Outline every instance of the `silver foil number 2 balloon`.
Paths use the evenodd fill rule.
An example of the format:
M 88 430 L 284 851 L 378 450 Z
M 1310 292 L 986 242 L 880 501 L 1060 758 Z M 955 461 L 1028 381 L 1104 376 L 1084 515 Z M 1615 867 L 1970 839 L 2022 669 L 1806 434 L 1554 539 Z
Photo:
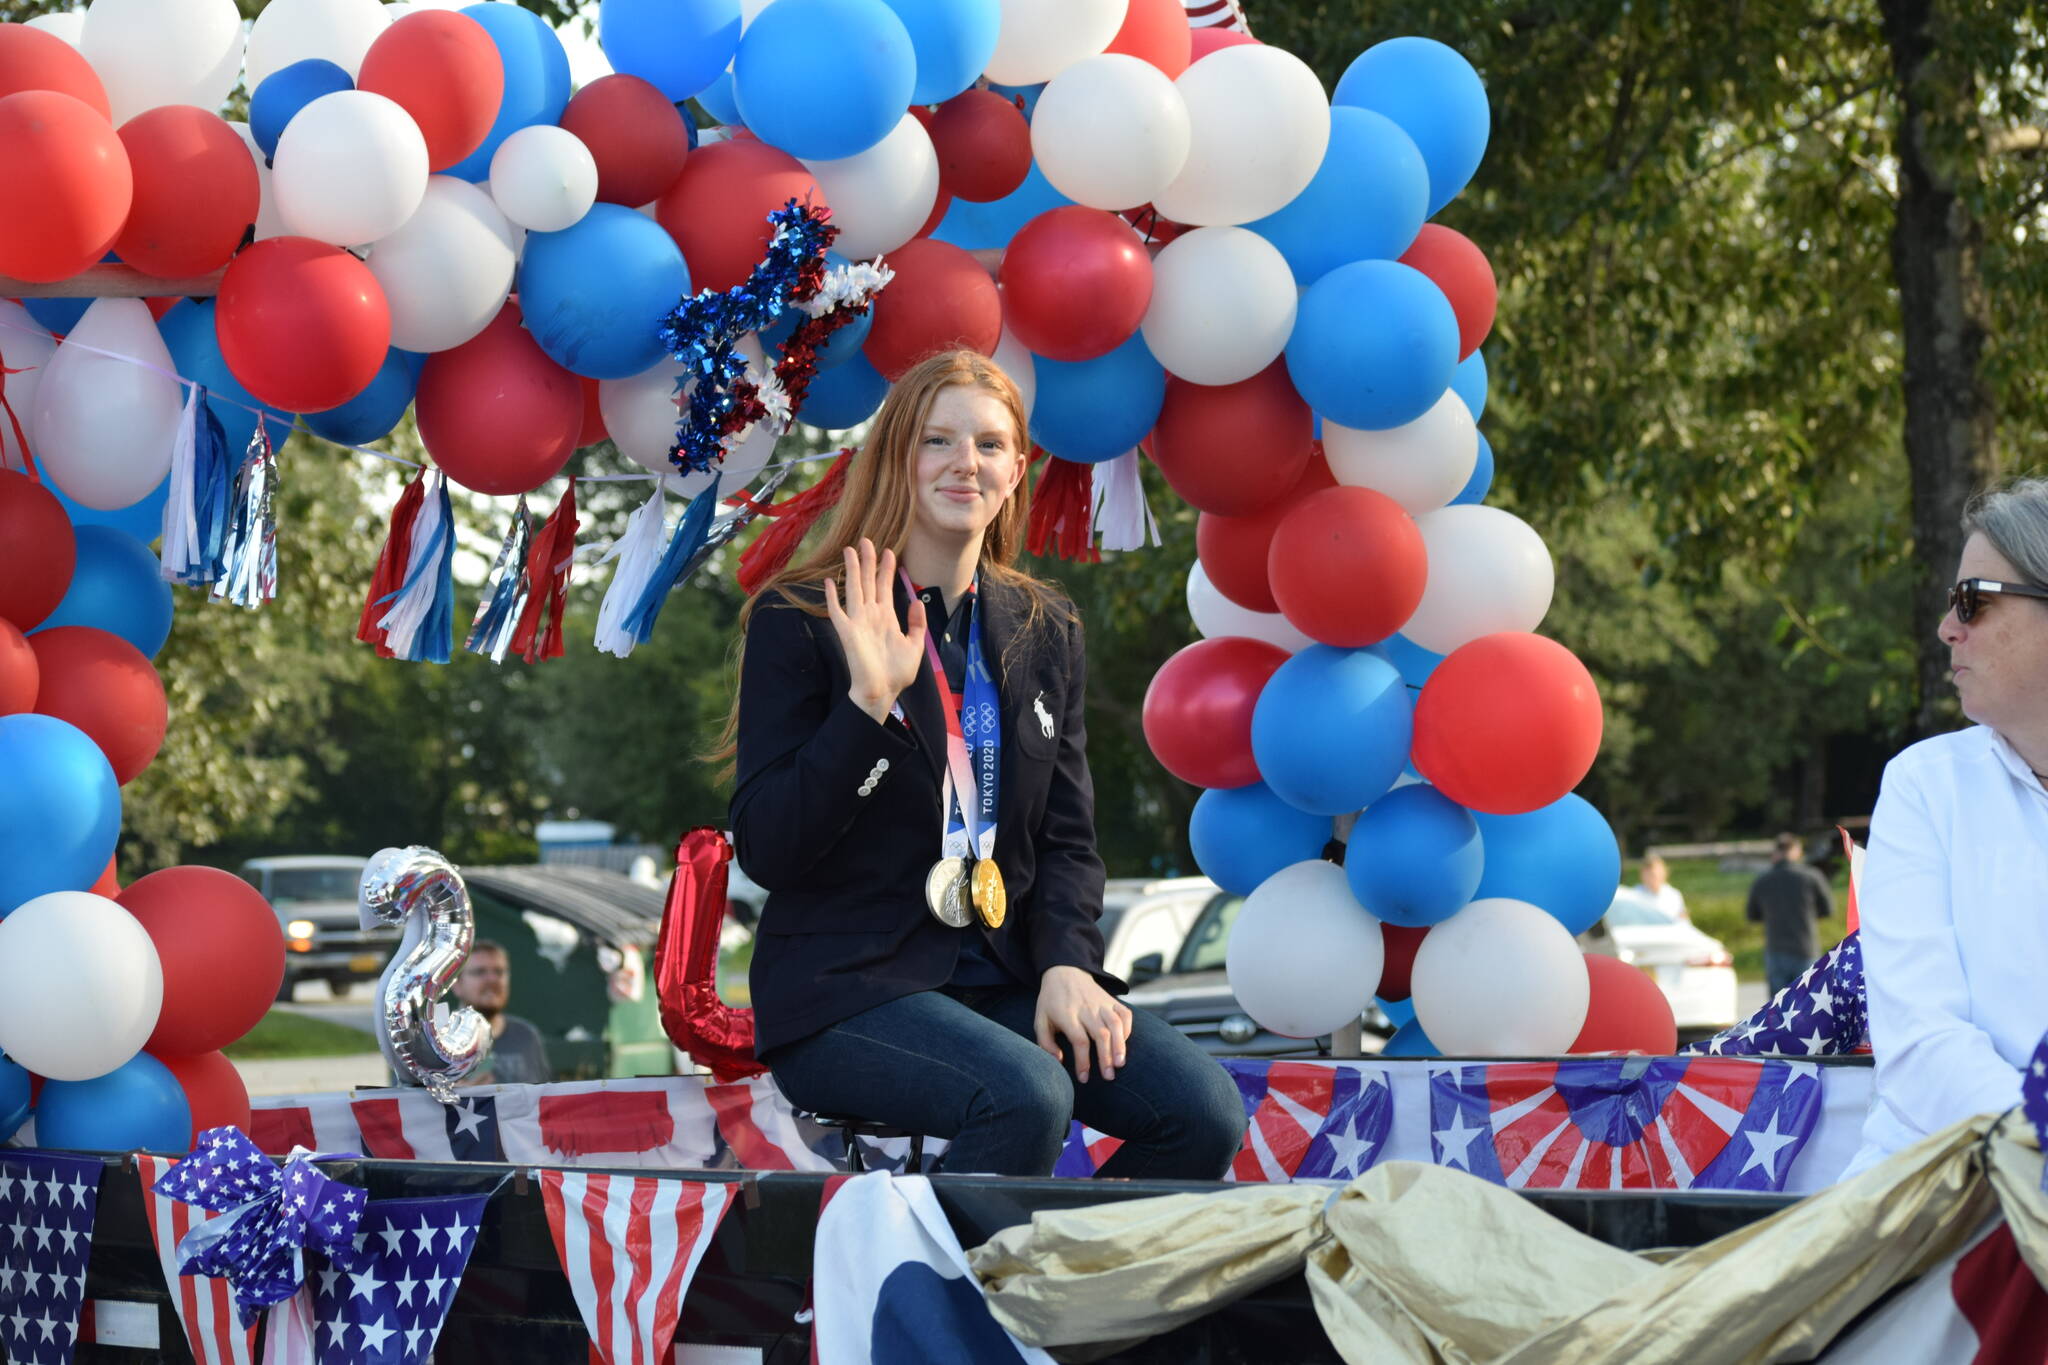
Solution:
M 440 1103 L 455 1104 L 454 1085 L 475 1070 L 489 1053 L 490 1026 L 476 1010 L 465 1006 L 451 1010 L 442 998 L 450 991 L 469 954 L 474 938 L 473 912 L 466 887 L 457 869 L 439 853 L 424 847 L 386 848 L 369 860 L 360 883 L 359 916 L 365 930 L 381 924 L 403 926 L 403 936 L 378 985 L 376 1029 L 382 1051 L 401 1084 L 423 1085 Z

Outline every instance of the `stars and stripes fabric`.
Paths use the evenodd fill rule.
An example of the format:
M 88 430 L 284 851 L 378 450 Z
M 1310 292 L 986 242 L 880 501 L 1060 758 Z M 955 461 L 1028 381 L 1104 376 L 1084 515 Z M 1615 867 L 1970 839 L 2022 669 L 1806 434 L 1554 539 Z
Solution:
M 2048 1152 L 2048 1033 L 2044 1033 L 2022 1074 L 2022 1113 L 2034 1126 L 2043 1150 Z M 2048 1162 L 2044 1162 L 2041 1184 L 2044 1191 L 2048 1191 Z
M 1248 1122 L 1245 1142 L 1231 1168 L 1230 1178 L 1237 1181 L 1284 1181 L 1296 1179 L 1352 1179 L 1371 1167 L 1383 1152 L 1392 1125 L 1392 1092 L 1380 1069 L 1350 1064 L 1231 1061 L 1225 1062 L 1244 1100 Z
M 251 1120 L 247 1133 L 260 1151 L 283 1157 L 299 1146 L 312 1151 L 362 1151 L 362 1141 L 347 1092 L 251 1097 Z
M 200 1365 L 253 1365 L 254 1329 L 240 1326 L 226 1279 L 180 1273 L 178 1247 L 192 1227 L 223 1215 L 158 1193 L 155 1185 L 177 1162 L 140 1153 L 134 1158 L 146 1215 L 166 1286 L 194 1360 Z
M 1868 1049 L 1867 1001 L 1859 933 L 1852 932 L 1744 1022 L 1680 1049 L 1680 1055 L 1731 1056 L 1835 1056 Z
M 1443 1066 L 1432 1070 L 1430 1081 L 1431 1150 L 1434 1161 L 1516 1189 L 1703 1189 L 1778 1192 L 1822 1114 L 1822 1088 L 1816 1063 L 1665 1057 L 1619 1057 Z
M 0 1151 L 0 1342 L 11 1365 L 68 1365 L 73 1358 L 96 1217 L 101 1161 L 29 1150 Z
M 357 1254 L 351 1268 L 323 1260 L 308 1280 L 314 1314 L 314 1365 L 417 1365 L 429 1361 L 473 1250 L 489 1194 L 371 1200 L 354 1239 Z
M 1212 27 L 1250 33 L 1239 0 L 1182 0 L 1191 28 Z
M 555 1170 L 539 1172 L 545 1211 L 558 1254 L 591 1339 L 594 1357 L 607 1365 L 665 1365 L 690 1283 L 730 1202 L 730 1184 Z

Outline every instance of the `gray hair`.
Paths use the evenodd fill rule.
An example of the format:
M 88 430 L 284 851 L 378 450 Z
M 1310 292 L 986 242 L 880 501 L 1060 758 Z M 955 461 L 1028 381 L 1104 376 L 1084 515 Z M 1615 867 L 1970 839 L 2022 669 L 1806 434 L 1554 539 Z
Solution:
M 1977 494 L 1966 507 L 1962 527 L 1965 536 L 1982 533 L 2000 555 L 2014 565 L 2035 586 L 2048 586 L 2048 478 L 2034 477 L 2013 480 L 2003 486 Z

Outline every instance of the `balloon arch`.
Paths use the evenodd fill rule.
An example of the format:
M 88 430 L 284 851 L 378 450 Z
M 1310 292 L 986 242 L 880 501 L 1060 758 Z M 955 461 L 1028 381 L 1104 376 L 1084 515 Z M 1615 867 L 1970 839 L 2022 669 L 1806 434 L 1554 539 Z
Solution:
M 151 659 L 169 633 L 172 581 L 254 608 L 275 592 L 275 448 L 294 427 L 369 454 L 410 407 L 432 464 L 406 489 L 368 592 L 361 637 L 398 658 L 447 658 L 453 630 L 449 486 L 519 500 L 467 646 L 533 661 L 559 651 L 561 601 L 576 532 L 571 456 L 607 434 L 654 486 L 619 545 L 599 645 L 626 654 L 707 546 L 806 502 L 772 503 L 774 441 L 793 422 L 845 430 L 872 415 L 895 376 L 933 349 L 962 343 L 998 358 L 1020 381 L 1047 464 L 1035 491 L 1034 541 L 1080 557 L 1147 543 L 1140 458 L 1201 514 L 1187 604 L 1201 639 L 1163 663 L 1144 700 L 1145 737 L 1168 771 L 1203 788 L 1190 833 L 1201 868 L 1246 900 L 1228 948 L 1230 983 L 1254 1019 L 1291 1036 L 1331 1032 L 1377 999 L 1404 1024 L 1390 1052 L 1555 1053 L 1577 1044 L 1595 990 L 1573 939 L 1606 909 L 1620 860 L 1604 818 L 1572 793 L 1597 753 L 1602 705 L 1585 667 L 1537 631 L 1553 593 L 1551 556 L 1531 526 L 1486 503 L 1494 456 L 1479 432 L 1496 283 L 1480 248 L 1436 221 L 1480 165 L 1491 117 L 1480 77 L 1458 53 L 1423 36 L 1377 42 L 1352 61 L 1331 95 L 1299 58 L 1254 39 L 1228 0 L 601 0 L 597 35 L 614 73 L 573 91 L 563 43 L 534 13 L 500 2 L 448 10 L 362 0 L 274 0 L 246 27 L 231 0 L 98 0 L 0 33 L 0 308 L 0 774 L 0 1135 L 37 1099 L 40 1139 L 54 1146 L 178 1148 L 190 1130 L 247 1116 L 223 1047 L 269 1007 L 284 951 L 271 909 L 232 876 L 191 866 L 114 880 L 121 789 L 161 746 L 167 708 Z M 525 500 L 554 484 L 555 510 L 536 528 Z M 238 84 L 249 92 L 245 124 L 217 113 Z

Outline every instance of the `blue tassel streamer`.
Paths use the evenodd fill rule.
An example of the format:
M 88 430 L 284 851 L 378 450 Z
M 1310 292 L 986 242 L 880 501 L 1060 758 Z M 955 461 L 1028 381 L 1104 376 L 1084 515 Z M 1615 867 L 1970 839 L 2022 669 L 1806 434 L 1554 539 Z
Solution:
M 445 476 L 430 470 L 426 475 L 431 481 L 428 497 L 413 525 L 406 581 L 377 603 L 390 607 L 378 623 L 385 631 L 385 645 L 397 659 L 445 664 L 450 660 L 453 622 L 453 597 L 452 564 L 455 545 L 452 520 L 452 505 Z
M 520 496 L 510 529 L 494 563 L 486 595 L 481 599 L 464 647 L 470 652 L 488 656 L 494 663 L 501 664 L 510 646 L 529 595 L 530 586 L 526 569 L 534 529 L 524 494 Z
M 224 572 L 225 546 L 233 516 L 235 471 L 231 464 L 224 429 L 208 403 L 205 388 L 194 385 L 173 459 L 170 492 L 165 505 L 161 562 L 165 581 L 201 588 L 219 581 Z
M 275 598 L 277 582 L 275 497 L 278 468 L 264 422 L 258 422 L 249 442 L 248 453 L 237 471 L 231 496 L 231 514 L 222 545 L 221 574 L 213 589 L 212 599 L 254 609 Z
M 700 551 L 704 548 L 718 504 L 722 473 L 692 501 L 678 524 L 660 563 L 636 604 L 625 627 L 636 643 L 644 643 L 650 638 L 657 619 L 669 595 L 701 560 Z

